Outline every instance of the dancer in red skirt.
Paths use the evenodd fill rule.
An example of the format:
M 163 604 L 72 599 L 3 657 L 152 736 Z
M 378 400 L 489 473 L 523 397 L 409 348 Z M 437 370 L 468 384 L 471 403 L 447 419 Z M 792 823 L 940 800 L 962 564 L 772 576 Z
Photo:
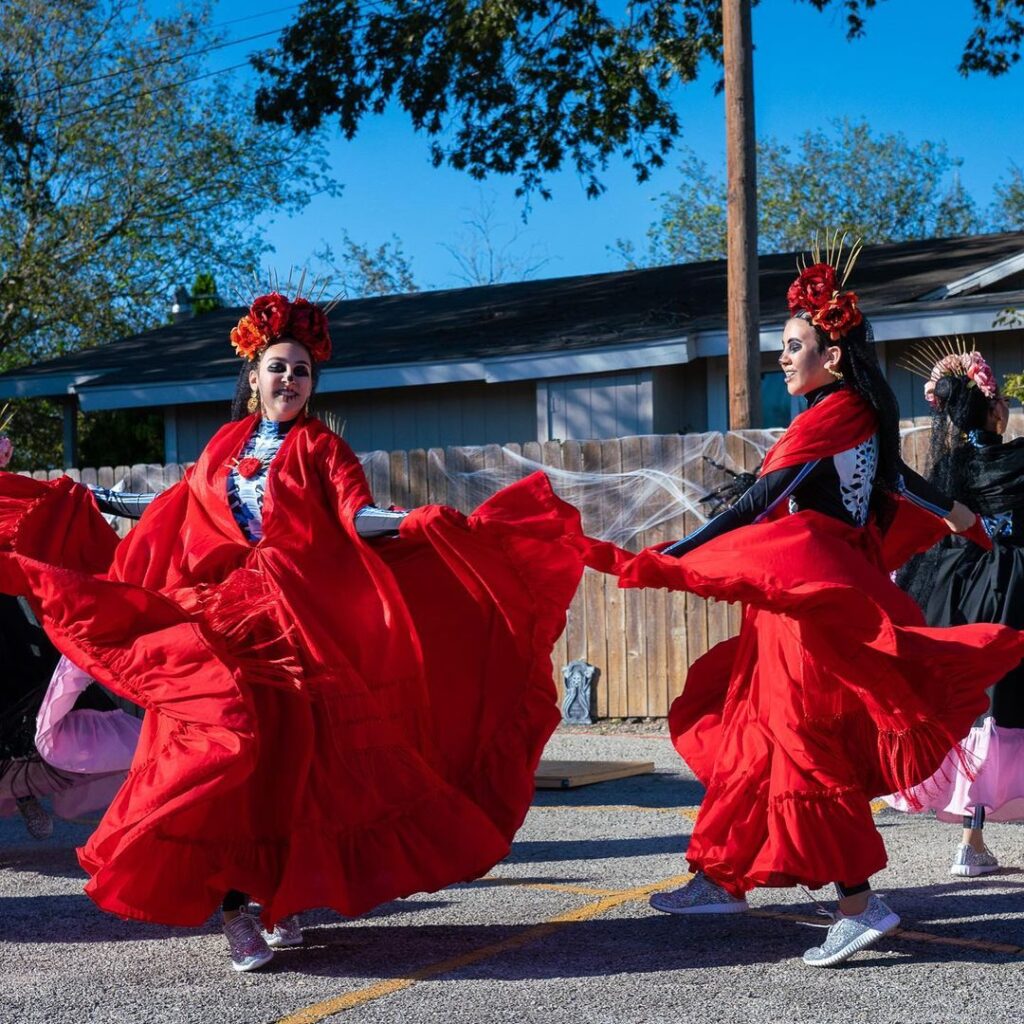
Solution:
M 312 303 L 275 294 L 259 297 L 231 335 L 244 361 L 239 380 L 240 417 L 217 432 L 184 480 L 156 497 L 135 529 L 119 545 L 86 489 L 65 478 L 48 483 L 0 473 L 0 591 L 26 596 L 56 647 L 86 673 L 147 710 L 128 779 L 78 858 L 90 876 L 86 891 L 104 909 L 121 916 L 176 925 L 200 925 L 222 902 L 234 968 L 247 971 L 268 962 L 267 934 L 305 908 L 328 907 L 353 916 L 393 898 L 477 877 L 505 856 L 531 802 L 536 761 L 559 719 L 549 657 L 582 572 L 578 512 L 555 497 L 542 473 L 502 490 L 468 517 L 443 507 L 418 508 L 400 519 L 398 539 L 366 540 L 364 522 L 380 519 L 359 462 L 346 443 L 305 411 L 320 364 L 331 353 L 326 316 Z M 262 906 L 262 923 L 240 911 L 244 893 Z M 280 945 L 302 937 L 286 928 Z
M 824 943 L 804 953 L 805 963 L 825 967 L 846 959 L 898 926 L 899 917 L 870 890 L 869 878 L 886 865 L 886 852 L 869 810 L 871 798 L 911 787 L 932 773 L 986 705 L 985 687 L 1022 659 L 1024 636 L 993 624 L 928 629 L 916 604 L 889 580 L 889 571 L 945 531 L 971 529 L 975 516 L 934 490 L 901 462 L 897 403 L 880 370 L 855 293 L 844 290 L 840 244 L 801 273 L 787 293 L 791 316 L 784 328 L 780 361 L 790 394 L 804 396 L 807 406 L 768 454 L 757 482 L 738 503 L 687 538 L 662 550 L 648 550 L 619 568 L 623 586 L 665 587 L 744 604 L 741 632 L 695 662 L 669 715 L 673 742 L 707 790 L 686 854 L 696 876 L 683 889 L 651 897 L 654 908 L 679 915 L 746 911 L 746 892 L 755 887 L 837 884 L 840 907 Z

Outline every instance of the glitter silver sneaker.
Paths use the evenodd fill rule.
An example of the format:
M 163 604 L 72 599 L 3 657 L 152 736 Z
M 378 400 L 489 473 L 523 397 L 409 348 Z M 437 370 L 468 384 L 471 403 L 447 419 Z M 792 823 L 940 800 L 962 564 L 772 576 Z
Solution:
M 980 853 L 967 844 L 960 844 L 956 851 L 950 871 L 950 875 L 964 877 L 974 877 L 995 872 L 999 869 L 999 863 L 996 857 L 986 848 Z
M 896 929 L 901 919 L 877 896 L 872 893 L 864 913 L 852 916 L 838 916 L 829 928 L 823 944 L 807 950 L 803 955 L 803 962 L 811 966 L 828 967 L 841 963 Z
M 54 827 L 52 817 L 34 796 L 17 799 L 17 807 L 23 819 L 27 832 L 33 839 L 41 841 L 52 837 Z
M 302 945 L 303 941 L 303 935 L 298 915 L 290 915 L 277 923 L 274 930 L 270 932 L 263 930 L 262 934 L 267 946 L 272 948 L 295 947 Z
M 653 893 L 649 900 L 650 906 L 659 911 L 672 914 L 719 914 L 744 912 L 750 909 L 745 897 L 740 899 L 733 896 L 721 887 L 709 880 L 702 872 L 698 872 L 687 884 L 676 890 Z
M 258 969 L 270 961 L 274 954 L 265 942 L 259 922 L 243 912 L 233 919 L 224 923 L 223 930 L 228 940 L 233 969 L 238 972 L 246 972 Z

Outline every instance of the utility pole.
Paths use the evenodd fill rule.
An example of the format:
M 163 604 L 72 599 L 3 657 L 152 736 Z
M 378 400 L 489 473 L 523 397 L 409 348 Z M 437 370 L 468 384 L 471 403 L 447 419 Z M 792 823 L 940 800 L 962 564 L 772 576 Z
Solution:
M 723 0 L 722 6 L 727 155 L 728 373 L 730 430 L 760 427 L 762 422 L 760 375 L 756 167 L 751 0 Z

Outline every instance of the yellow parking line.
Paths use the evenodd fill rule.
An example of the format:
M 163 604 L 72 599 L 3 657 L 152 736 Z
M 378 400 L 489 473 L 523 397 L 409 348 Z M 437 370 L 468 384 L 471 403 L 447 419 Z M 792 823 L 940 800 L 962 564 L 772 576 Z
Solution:
M 890 937 L 910 941 L 921 942 L 1019 955 L 1024 954 L 1024 947 L 1016 945 L 980 939 L 961 938 L 953 936 L 944 936 L 910 929 L 898 928 Z M 810 915 L 762 909 L 749 911 L 750 916 L 809 924 L 822 925 L 826 919 L 819 915 Z
M 536 805 L 531 808 L 531 813 L 535 811 L 574 811 L 594 813 L 607 813 L 620 812 L 656 814 L 674 816 L 681 816 L 690 820 L 695 820 L 700 807 L 650 807 L 635 805 Z
M 549 811 L 603 813 L 623 812 L 676 815 L 695 820 L 700 810 L 700 806 L 670 807 L 650 807 L 635 805 L 534 805 L 531 809 L 531 813 L 535 811 Z M 889 807 L 883 799 L 871 801 L 870 807 L 873 814 L 877 814 Z
M 613 895 L 620 891 L 615 889 L 576 886 L 570 883 L 547 882 L 543 883 L 522 881 L 512 877 L 486 876 L 477 881 L 488 883 L 493 886 L 511 886 L 529 889 L 565 892 L 578 895 L 595 896 L 606 896 Z
M 632 812 L 658 814 L 679 814 L 680 808 L 676 807 L 652 807 L 636 805 L 535 805 L 531 807 L 531 811 L 561 811 L 600 812 L 604 813 L 619 812 Z M 694 810 L 697 808 L 688 808 Z
M 275 1024 L 317 1024 L 331 1016 L 406 989 L 418 982 L 453 972 L 470 965 L 502 954 L 547 937 L 571 924 L 592 919 L 625 903 L 645 898 L 654 892 L 684 884 L 692 875 L 686 873 L 655 884 L 615 892 L 593 902 L 558 915 L 542 923 L 526 929 L 505 939 L 413 971 L 404 977 L 385 981 L 317 1003 L 279 1019 Z

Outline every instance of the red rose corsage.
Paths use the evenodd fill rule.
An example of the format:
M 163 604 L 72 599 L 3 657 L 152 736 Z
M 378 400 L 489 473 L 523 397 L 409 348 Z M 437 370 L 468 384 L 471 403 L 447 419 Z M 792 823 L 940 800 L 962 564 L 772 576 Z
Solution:
M 247 457 L 237 461 L 234 467 L 240 476 L 244 478 L 249 479 L 257 475 L 261 472 L 264 464 L 262 459 L 254 457 Z

